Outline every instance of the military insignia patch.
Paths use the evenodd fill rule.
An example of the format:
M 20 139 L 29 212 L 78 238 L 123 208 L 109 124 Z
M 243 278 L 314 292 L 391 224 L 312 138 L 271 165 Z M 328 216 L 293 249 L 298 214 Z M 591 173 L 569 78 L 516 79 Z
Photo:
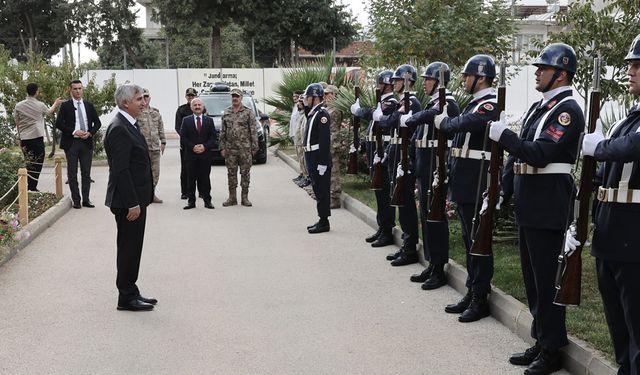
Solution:
M 490 103 L 486 103 L 482 106 L 483 108 L 484 109 L 489 112 L 493 110 L 494 110 L 494 106 Z
M 555 100 L 550 101 L 547 105 L 547 109 L 550 109 L 554 107 L 557 102 L 557 100 L 553 99 Z
M 328 122 L 328 118 L 326 117 L 321 117 L 320 121 L 322 124 L 326 124 Z
M 562 112 L 558 117 L 558 121 L 560 125 L 564 126 L 568 126 L 571 122 L 571 117 L 569 113 L 565 112 Z

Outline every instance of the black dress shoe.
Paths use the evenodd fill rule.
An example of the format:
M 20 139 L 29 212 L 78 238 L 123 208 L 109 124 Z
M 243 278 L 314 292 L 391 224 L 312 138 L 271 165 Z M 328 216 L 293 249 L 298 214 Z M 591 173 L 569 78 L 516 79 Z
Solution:
M 117 308 L 117 310 L 140 311 L 149 311 L 153 310 L 154 306 L 154 305 L 142 301 L 137 299 L 133 299 L 133 300 L 126 302 L 119 302 Z
M 388 261 L 392 261 L 399 257 L 402 253 L 403 252 L 403 248 L 399 248 L 395 253 L 391 253 L 386 256 L 386 258 Z
M 209 209 L 213 209 L 215 208 L 212 204 L 211 202 L 206 202 L 204 205 L 205 208 Z
M 467 309 L 471 302 L 472 296 L 472 292 L 469 290 L 465 296 L 458 302 L 454 304 L 450 304 L 445 307 L 445 312 L 450 313 L 454 313 L 459 314 L 463 312 Z
M 527 349 L 524 352 L 512 354 L 508 361 L 513 365 L 528 366 L 537 358 L 541 351 L 541 346 L 537 343 L 535 345 Z
M 400 256 L 395 259 L 391 262 L 391 266 L 397 267 L 398 266 L 403 266 L 411 264 L 418 263 L 419 261 L 418 255 L 416 251 L 415 250 L 411 250 L 409 251 L 403 251 Z
M 147 298 L 140 295 L 136 298 L 141 301 L 152 305 L 156 305 L 158 302 L 158 300 L 154 298 Z
M 382 233 L 382 229 L 381 228 L 377 228 L 379 229 L 373 234 L 365 238 L 365 240 L 367 243 L 371 243 L 375 241 Z
M 195 203 L 190 203 L 188 204 L 182 208 L 185 210 L 191 209 L 195 208 Z
M 394 240 L 392 235 L 383 233 L 376 240 L 371 243 L 371 246 L 375 248 L 380 247 L 388 246 L 394 244 Z
M 421 285 L 421 289 L 426 290 L 431 290 L 439 288 L 447 284 L 446 277 L 443 267 L 444 265 L 439 266 L 441 267 L 435 266 L 433 271 L 428 279 Z
M 82 204 L 83 207 L 93 208 L 96 206 L 94 205 L 89 201 L 84 201 Z
M 433 270 L 433 265 L 431 264 L 426 268 L 419 274 L 414 274 L 410 276 L 410 280 L 411 282 L 415 282 L 424 283 L 430 277 Z
M 184 200 L 188 199 L 188 196 L 185 194 L 181 194 L 181 199 Z
M 81 207 L 82 207 L 80 203 L 78 203 L 74 202 L 72 205 L 73 208 L 76 209 L 81 209 Z
M 317 226 L 319 222 L 317 222 L 311 225 L 307 226 L 307 230 L 311 230 L 310 229 Z
M 486 294 L 474 293 L 470 304 L 468 308 L 459 316 L 458 321 L 461 322 L 473 322 L 481 319 L 490 315 L 489 305 Z
M 322 223 L 324 222 L 318 222 L 316 225 L 308 229 L 308 233 L 313 234 L 326 232 L 330 231 L 330 225 L 328 222 Z
M 543 348 L 538 356 L 524 372 L 525 375 L 547 375 L 560 370 L 562 367 L 562 361 L 561 354 L 559 350 L 547 350 Z

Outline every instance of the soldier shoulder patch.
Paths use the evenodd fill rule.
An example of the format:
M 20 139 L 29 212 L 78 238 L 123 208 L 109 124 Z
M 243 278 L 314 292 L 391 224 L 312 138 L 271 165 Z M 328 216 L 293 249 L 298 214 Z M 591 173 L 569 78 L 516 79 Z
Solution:
M 558 123 L 563 126 L 568 126 L 571 122 L 571 115 L 567 112 L 562 112 L 558 117 Z
M 328 122 L 328 118 L 326 116 L 322 116 L 320 120 L 320 121 L 322 124 L 326 124 Z
M 489 103 L 484 103 L 482 107 L 485 111 L 489 112 L 494 110 L 494 108 L 493 104 Z
M 562 127 L 556 127 L 556 126 L 552 124 L 541 134 L 541 138 L 546 139 L 547 139 L 556 143 L 560 140 L 565 133 L 566 128 Z

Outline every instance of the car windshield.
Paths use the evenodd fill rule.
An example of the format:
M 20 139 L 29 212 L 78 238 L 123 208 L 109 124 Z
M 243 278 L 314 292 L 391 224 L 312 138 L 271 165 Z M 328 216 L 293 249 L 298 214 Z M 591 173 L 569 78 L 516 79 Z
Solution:
M 207 114 L 210 116 L 222 116 L 224 111 L 227 107 L 231 106 L 231 96 L 225 93 L 220 95 L 200 96 L 203 102 L 206 109 Z M 243 105 L 251 109 L 255 112 L 253 105 L 252 98 L 248 96 L 243 96 L 242 101 Z

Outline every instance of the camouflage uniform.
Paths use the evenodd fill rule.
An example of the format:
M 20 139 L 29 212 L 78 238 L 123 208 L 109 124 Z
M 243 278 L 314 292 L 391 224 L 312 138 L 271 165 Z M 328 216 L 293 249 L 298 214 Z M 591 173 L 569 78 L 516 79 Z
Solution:
M 242 190 L 242 200 L 248 202 L 247 198 L 250 181 L 250 170 L 252 163 L 252 152 L 258 152 L 258 139 L 256 125 L 256 119 L 252 110 L 242 105 L 237 112 L 233 112 L 232 107 L 228 107 L 223 113 L 219 144 L 220 150 L 226 150 L 225 165 L 226 163 L 228 174 L 228 185 L 230 198 L 235 196 L 238 183 L 237 178 L 238 167 L 239 167 L 241 179 L 240 183 Z
M 295 133 L 294 143 L 299 163 L 300 173 L 306 178 L 310 178 L 306 167 L 304 155 L 304 137 L 306 122 L 306 116 L 303 111 L 300 111 L 298 118 L 297 116 L 298 125 L 296 129 L 296 135 Z
M 341 187 L 340 176 L 340 164 L 339 155 L 341 155 L 339 150 L 341 145 L 340 142 L 340 132 L 342 120 L 342 114 L 339 110 L 329 106 L 327 109 L 330 115 L 331 121 L 330 131 L 331 135 L 331 146 L 332 164 L 330 184 L 331 208 L 339 208 L 340 206 Z
M 166 140 L 164 132 L 164 127 L 161 115 L 158 109 L 151 107 L 142 110 L 141 114 L 137 119 L 141 131 L 147 143 L 152 166 L 153 184 L 154 188 L 157 184 L 159 179 L 161 150 L 161 144 L 166 144 Z

